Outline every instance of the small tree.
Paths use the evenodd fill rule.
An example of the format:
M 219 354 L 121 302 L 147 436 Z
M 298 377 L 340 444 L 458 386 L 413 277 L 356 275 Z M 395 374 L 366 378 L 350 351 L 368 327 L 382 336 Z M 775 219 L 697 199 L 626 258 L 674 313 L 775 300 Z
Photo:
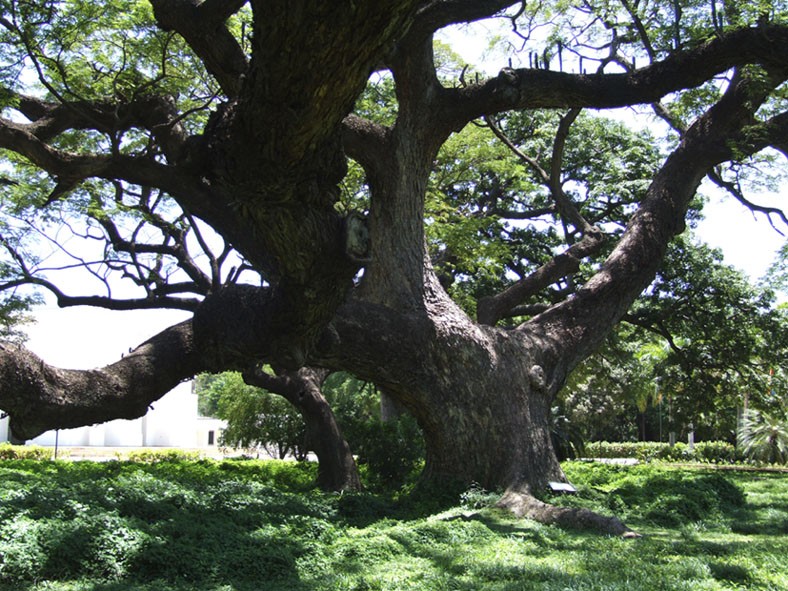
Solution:
M 215 400 L 215 415 L 229 423 L 219 442 L 227 446 L 248 448 L 261 447 L 272 456 L 282 459 L 292 455 L 301 461 L 306 458 L 308 451 L 306 444 L 304 423 L 296 408 L 283 398 L 267 391 L 244 383 L 242 376 L 237 372 L 226 372 L 206 379 L 201 379 L 202 387 L 198 388 L 198 394 L 202 400 Z
M 744 417 L 739 431 L 738 438 L 744 453 L 748 458 L 769 463 L 788 463 L 788 415 L 768 414 L 753 410 L 748 410 Z

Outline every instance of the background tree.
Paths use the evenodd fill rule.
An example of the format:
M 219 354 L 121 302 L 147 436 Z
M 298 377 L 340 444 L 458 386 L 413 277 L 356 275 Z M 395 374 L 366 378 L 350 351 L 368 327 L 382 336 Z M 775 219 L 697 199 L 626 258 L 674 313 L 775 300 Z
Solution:
M 788 31 L 783 2 L 716 8 L 664 1 L 523 4 L 499 0 L 394 0 L 329 4 L 278 1 L 153 0 L 149 3 L 3 2 L 2 6 L 3 113 L 0 141 L 15 189 L 6 195 L 10 231 L 4 244 L 17 287 L 22 283 L 51 291 L 61 305 L 95 305 L 118 309 L 170 307 L 193 312 L 193 317 L 154 336 L 113 365 L 85 372 L 54 369 L 22 348 L 0 349 L 0 406 L 11 414 L 13 431 L 27 438 L 44 430 L 143 414 L 151 401 L 199 371 L 241 370 L 250 382 L 278 379 L 291 386 L 293 372 L 343 370 L 376 384 L 414 416 L 423 431 L 426 451 L 424 479 L 505 489 L 501 505 L 544 521 L 584 521 L 619 533 L 623 524 L 578 510 L 549 508 L 532 495 L 549 481 L 565 479 L 551 444 L 549 410 L 571 371 L 599 347 L 654 277 L 671 240 L 685 228 L 687 211 L 702 180 L 710 175 L 738 199 L 752 158 L 768 149 L 786 152 L 785 53 Z M 428 185 L 439 150 L 452 134 L 478 119 L 541 179 L 539 189 L 523 197 L 528 212 L 542 208 L 556 238 L 537 260 L 517 262 L 523 272 L 480 301 L 475 318 L 456 304 L 442 287 L 428 252 Z M 582 111 L 648 104 L 672 127 L 662 157 L 624 208 L 625 228 L 586 205 L 588 189 L 576 191 L 564 170 Z M 503 67 L 497 76 L 444 83 L 435 67 L 433 34 L 446 26 L 488 18 L 507 10 L 531 60 L 521 68 Z M 550 158 L 511 150 L 520 141 L 501 115 L 520 110 L 529 121 L 552 109 Z M 395 90 L 396 117 L 380 122 L 352 111 L 374 71 L 385 71 Z M 341 199 L 340 185 L 347 174 L 347 156 L 362 167 L 369 190 L 368 209 L 351 211 Z M 46 236 L 65 258 L 42 265 L 29 256 L 33 237 Z M 69 289 L 56 276 L 77 266 L 95 283 Z M 118 275 L 136 287 L 133 295 L 120 295 L 112 285 Z M 60 230 L 97 247 L 77 252 Z M 612 183 L 590 201 L 601 202 L 618 187 Z M 263 362 L 277 369 L 274 376 L 260 372 Z M 292 387 L 293 401 L 305 389 Z
M 770 394 L 775 386 L 780 392 L 788 331 L 784 310 L 780 309 L 771 290 L 752 285 L 743 274 L 722 263 L 720 253 L 682 238 L 673 244 L 655 281 L 625 317 L 626 322 L 615 331 L 598 354 L 588 359 L 577 371 L 560 397 L 569 410 L 569 417 L 583 425 L 587 436 L 592 439 L 626 439 L 642 438 L 630 416 L 640 400 L 642 412 L 649 410 L 647 434 L 649 439 L 657 438 L 660 419 L 663 423 L 663 441 L 671 430 L 683 436 L 691 422 L 701 438 L 735 441 L 737 415 L 748 403 L 763 408 L 773 408 L 777 398 Z
M 739 441 L 746 456 L 752 459 L 769 463 L 788 463 L 788 419 L 784 411 L 778 411 L 774 414 L 768 414 L 750 409 L 744 416 L 739 432 Z
M 411 416 L 404 414 L 387 421 L 382 421 L 380 393 L 373 384 L 361 381 L 348 374 L 337 372 L 327 377 L 321 389 L 332 409 L 342 433 L 347 437 L 358 463 L 366 467 L 364 474 L 366 486 L 374 489 L 383 488 L 390 490 L 401 486 L 410 480 L 423 463 L 424 455 L 423 442 L 417 425 Z M 242 376 L 236 372 L 226 372 L 217 375 L 201 374 L 195 379 L 200 411 L 206 415 L 225 419 L 228 424 L 220 443 L 237 447 L 261 447 L 276 457 L 294 456 L 298 459 L 305 459 L 313 444 L 308 437 L 303 418 L 298 412 L 296 406 L 283 397 L 245 383 Z M 361 479 L 351 487 L 356 489 Z
M 261 389 L 245 384 L 241 375 L 236 372 L 226 372 L 218 375 L 201 374 L 197 379 L 196 386 L 200 408 L 210 416 L 226 420 L 227 426 L 220 438 L 219 444 L 231 447 L 252 448 L 261 447 L 269 454 L 282 460 L 288 457 L 304 460 L 308 453 L 304 422 L 294 406 L 281 397 Z

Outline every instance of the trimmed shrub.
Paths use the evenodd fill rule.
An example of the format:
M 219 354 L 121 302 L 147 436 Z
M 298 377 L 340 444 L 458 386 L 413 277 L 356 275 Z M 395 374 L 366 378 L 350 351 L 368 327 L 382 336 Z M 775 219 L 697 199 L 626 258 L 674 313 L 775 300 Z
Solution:
M 14 445 L 7 443 L 2 443 L 0 446 L 0 460 L 17 459 L 42 460 L 46 460 L 51 458 L 52 452 L 48 449 L 43 447 L 31 445 L 32 446 Z
M 740 452 L 731 444 L 723 441 L 697 442 L 692 451 L 687 444 L 679 442 L 672 446 L 666 443 L 652 442 L 591 442 L 586 444 L 585 452 L 587 457 L 598 458 L 630 458 L 647 461 L 686 462 L 720 463 L 724 464 L 741 462 L 744 458 Z
M 142 449 L 128 452 L 125 456 L 126 460 L 131 462 L 152 464 L 162 462 L 196 461 L 200 459 L 200 453 L 197 451 L 192 451 L 176 449 Z

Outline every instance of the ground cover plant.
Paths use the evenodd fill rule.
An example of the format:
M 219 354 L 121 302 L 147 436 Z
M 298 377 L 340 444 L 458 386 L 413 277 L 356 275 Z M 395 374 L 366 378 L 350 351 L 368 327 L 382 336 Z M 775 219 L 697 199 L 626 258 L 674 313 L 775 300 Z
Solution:
M 490 506 L 496 495 L 475 486 L 436 509 L 432 493 L 430 505 L 420 504 L 418 495 L 405 501 L 363 493 L 330 494 L 311 490 L 316 468 L 304 463 L 249 461 L 70 462 L 66 461 L 0 460 L 0 591 L 239 590 L 406 590 L 663 590 L 788 589 L 788 477 L 782 474 L 681 469 L 646 465 L 627 467 L 576 462 L 563 465 L 579 494 L 549 498 L 552 503 L 588 507 L 623 517 L 644 536 L 634 540 L 564 529 L 515 518 Z

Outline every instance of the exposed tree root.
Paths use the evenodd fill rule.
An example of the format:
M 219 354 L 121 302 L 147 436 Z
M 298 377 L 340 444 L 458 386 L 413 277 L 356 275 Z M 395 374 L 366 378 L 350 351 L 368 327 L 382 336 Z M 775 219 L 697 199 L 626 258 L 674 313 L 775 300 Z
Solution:
M 587 509 L 577 508 L 559 507 L 542 502 L 531 495 L 520 491 L 508 490 L 499 501 L 497 506 L 512 512 L 516 517 L 532 519 L 543 524 L 556 524 L 563 527 L 594 530 L 604 534 L 615 535 L 625 537 L 639 537 L 641 536 L 626 526 L 622 521 L 615 517 L 604 516 Z

